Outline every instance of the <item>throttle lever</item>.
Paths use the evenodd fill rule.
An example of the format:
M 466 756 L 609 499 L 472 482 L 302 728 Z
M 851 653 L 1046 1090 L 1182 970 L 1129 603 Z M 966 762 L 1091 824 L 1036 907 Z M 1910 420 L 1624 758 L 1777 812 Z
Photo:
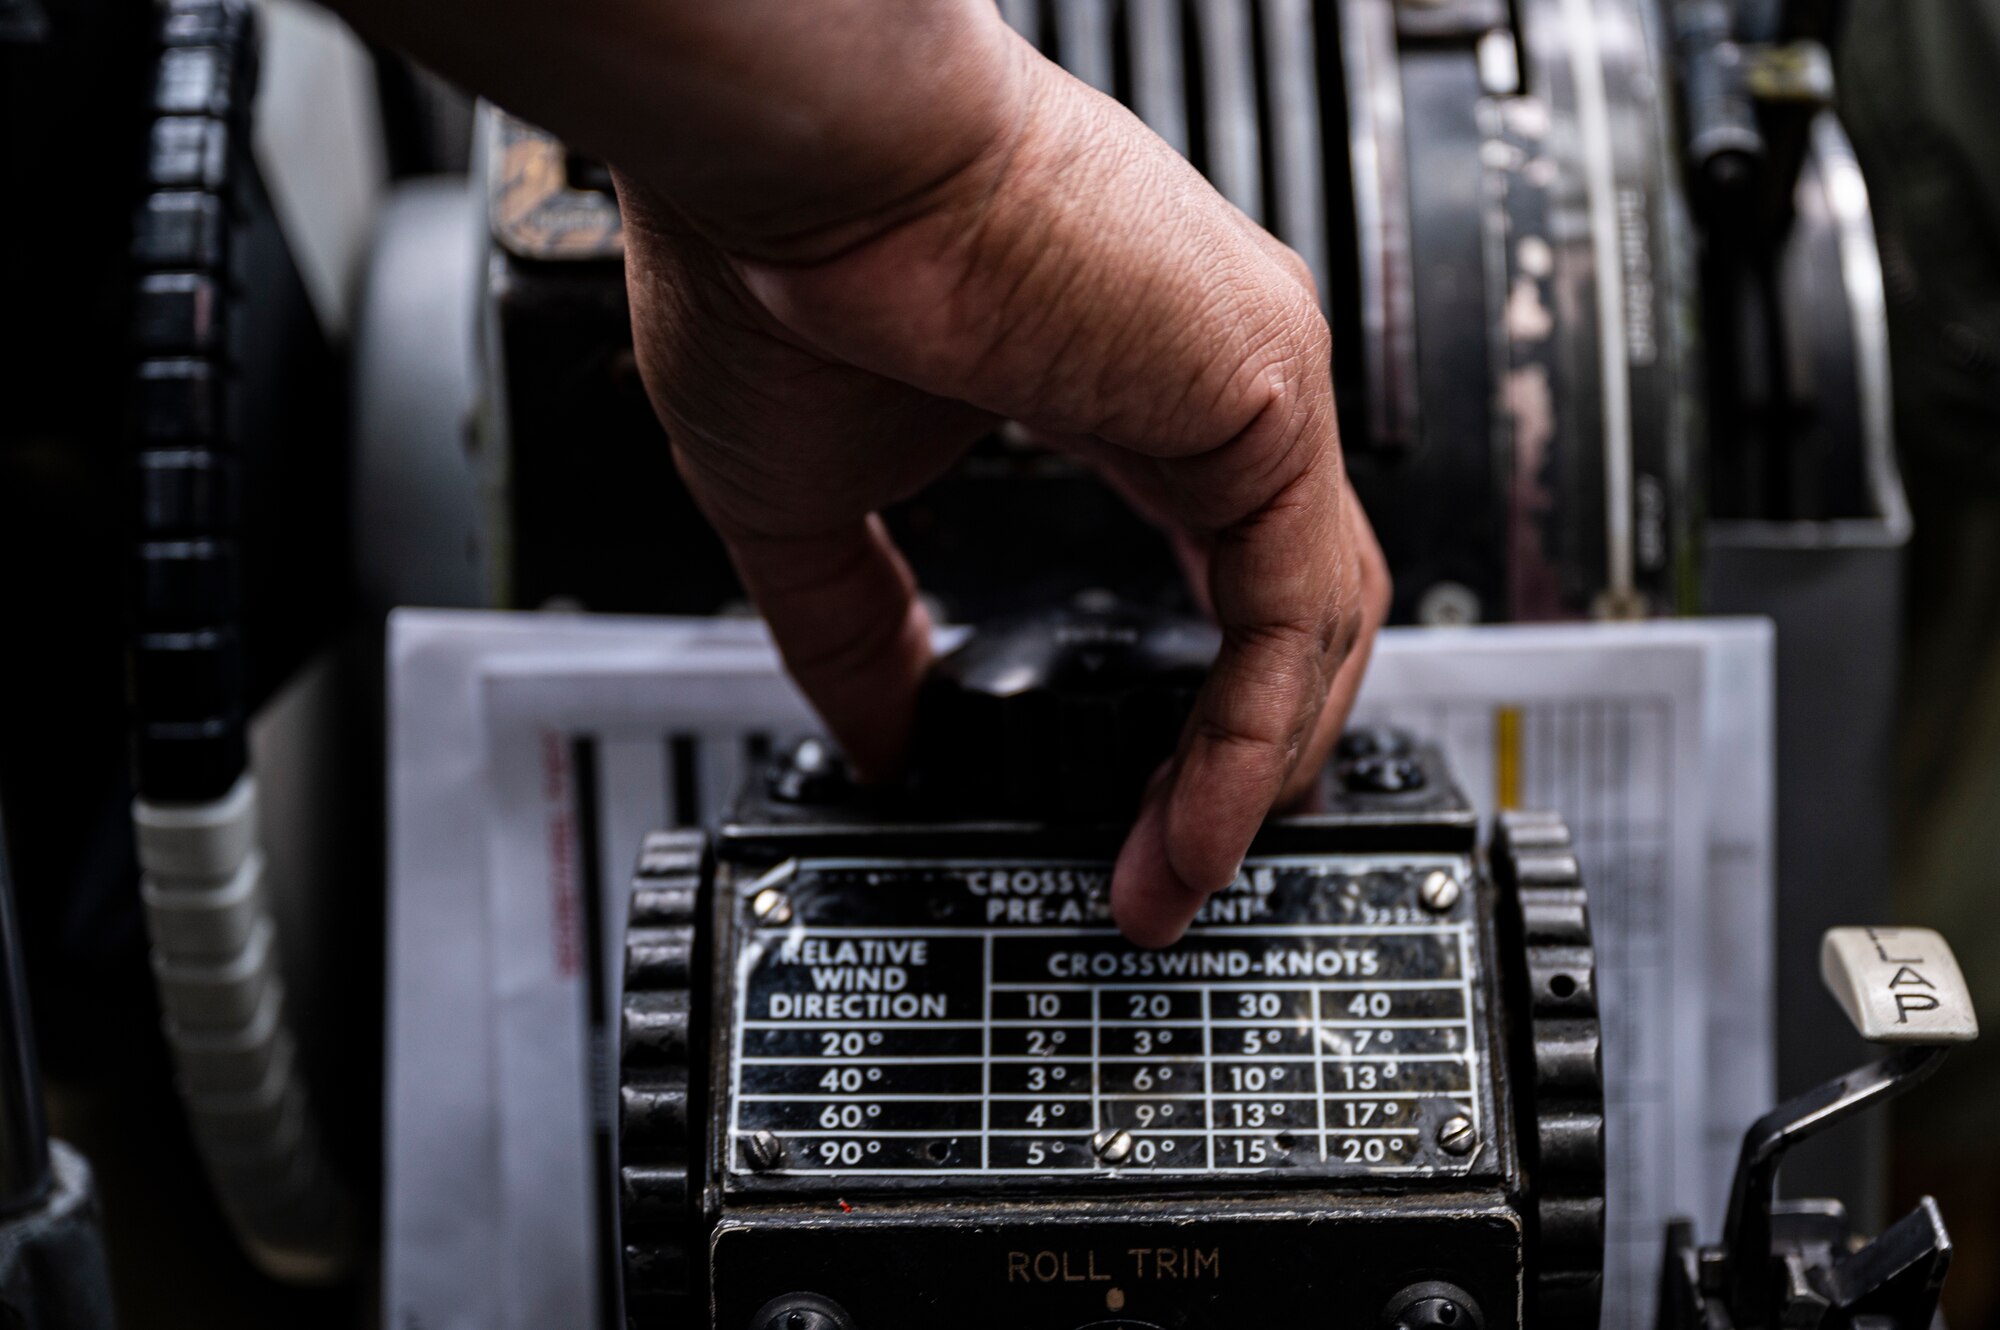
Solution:
M 1735 1177 L 1724 1234 L 1727 1299 L 1735 1325 L 1745 1328 L 1773 1323 L 1773 1304 L 1779 1299 L 1770 1272 L 1777 1176 L 1784 1156 L 1795 1145 L 1921 1083 L 1942 1063 L 1947 1047 L 1908 1047 L 1785 1102 L 1757 1122 L 1746 1134 Z
M 1888 1048 L 1886 1056 L 1782 1103 L 1755 1123 L 1744 1137 L 1720 1245 L 1695 1252 L 1685 1224 L 1670 1227 L 1665 1279 L 1679 1291 L 1662 1303 L 1714 1330 L 1742 1330 L 1786 1324 L 1929 1327 L 1952 1248 L 1941 1218 L 1930 1198 L 1872 1242 L 1857 1248 L 1845 1240 L 1846 1220 L 1837 1202 L 1779 1205 L 1775 1187 L 1784 1156 L 1797 1144 L 1910 1089 L 1933 1074 L 1953 1046 L 1978 1037 L 1973 1002 L 1950 946 L 1938 932 L 1920 928 L 1856 927 L 1829 930 L 1820 949 L 1822 980 L 1864 1040 Z M 1841 1242 L 1828 1242 L 1833 1225 L 1841 1230 Z

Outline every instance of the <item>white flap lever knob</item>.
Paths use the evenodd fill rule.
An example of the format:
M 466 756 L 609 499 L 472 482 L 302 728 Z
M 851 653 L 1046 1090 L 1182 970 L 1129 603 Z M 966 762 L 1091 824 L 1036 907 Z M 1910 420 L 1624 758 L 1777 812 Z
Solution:
M 1828 930 L 1821 945 L 1821 970 L 1823 981 L 1865 1040 L 1880 1044 L 1943 1045 L 1973 1041 L 1979 1033 L 1973 1003 L 1958 963 L 1943 936 L 1930 929 L 1905 927 L 1845 927 Z

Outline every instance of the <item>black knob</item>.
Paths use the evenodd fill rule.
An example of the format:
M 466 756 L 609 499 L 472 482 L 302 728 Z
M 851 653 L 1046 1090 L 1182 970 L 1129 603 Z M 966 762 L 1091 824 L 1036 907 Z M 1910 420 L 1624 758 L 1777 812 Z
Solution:
M 1148 777 L 1173 751 L 1221 641 L 1216 628 L 1200 620 L 1118 607 L 1077 609 L 998 622 L 980 629 L 935 668 L 920 701 L 913 768 L 920 795 L 955 816 L 1089 819 L 1122 816 L 1134 810 Z
M 774 799 L 792 804 L 825 804 L 835 802 L 849 792 L 852 786 L 845 759 L 824 739 L 809 736 L 799 741 L 773 764 L 766 774 L 767 790 Z
M 1485 1322 L 1480 1306 L 1468 1293 L 1454 1285 L 1440 1281 L 1426 1281 L 1411 1285 L 1400 1291 L 1385 1308 L 1381 1320 L 1385 1330 L 1484 1330 Z
M 1334 754 L 1337 772 L 1344 787 L 1351 793 L 1370 794 L 1403 794 L 1421 790 L 1427 782 L 1423 768 L 1413 757 L 1414 745 L 1409 735 L 1399 730 L 1366 726 L 1347 731 L 1338 741 Z
M 1359 727 L 1345 731 L 1340 737 L 1335 748 L 1335 757 L 1342 762 L 1357 762 L 1375 758 L 1406 757 L 1412 749 L 1412 742 L 1409 735 L 1399 730 L 1380 727 Z
M 1340 765 L 1339 771 L 1345 785 L 1351 792 L 1377 794 L 1393 794 L 1408 793 L 1422 789 L 1425 783 L 1424 771 L 1417 763 L 1405 758 L 1381 757 L 1364 759 Z
M 825 1297 L 808 1293 L 795 1293 L 781 1296 L 770 1301 L 753 1316 L 748 1330 L 855 1330 L 855 1323 L 840 1305 Z

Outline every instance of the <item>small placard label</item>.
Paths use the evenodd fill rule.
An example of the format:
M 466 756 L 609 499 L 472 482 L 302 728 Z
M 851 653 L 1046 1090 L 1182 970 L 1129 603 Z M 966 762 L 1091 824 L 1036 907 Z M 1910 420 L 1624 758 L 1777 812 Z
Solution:
M 1460 855 L 1253 859 L 1172 949 L 1134 948 L 1111 927 L 1104 901 L 1109 866 L 1100 863 L 796 861 L 739 888 L 736 1027 L 731 1056 L 731 1173 L 772 1177 L 1306 1174 L 1467 1172 L 1491 1157 L 1487 1146 L 1453 1156 L 1435 1143 L 1442 1123 L 1465 1117 L 1481 1141 L 1491 1117 L 1475 892 L 1459 890 L 1439 914 L 1423 908 L 1420 884 L 1441 872 L 1469 884 L 1474 866 Z

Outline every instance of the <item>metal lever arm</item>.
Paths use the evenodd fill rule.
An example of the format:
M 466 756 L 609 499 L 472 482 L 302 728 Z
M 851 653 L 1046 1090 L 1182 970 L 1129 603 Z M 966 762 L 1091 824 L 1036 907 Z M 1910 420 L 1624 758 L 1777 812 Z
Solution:
M 1900 1047 L 1896 1052 L 1783 1103 L 1752 1126 L 1744 1138 L 1724 1229 L 1723 1250 L 1728 1253 L 1727 1298 L 1734 1325 L 1745 1326 L 1769 1325 L 1774 1284 L 1768 1268 L 1772 1259 L 1772 1216 L 1778 1172 L 1785 1154 L 1795 1145 L 1915 1086 L 1936 1070 L 1948 1052 L 1948 1047 Z
M 1778 1170 L 1791 1147 L 1915 1086 L 1935 1071 L 1952 1046 L 1978 1036 L 1972 1001 L 1949 945 L 1931 929 L 1842 928 L 1828 931 L 1822 943 L 1822 979 L 1865 1040 L 1895 1049 L 1885 1057 L 1785 1102 L 1754 1124 L 1744 1138 L 1725 1224 L 1726 1295 L 1733 1322 L 1740 1326 L 1770 1325 L 1781 1280 L 1772 1278 L 1772 1218 Z M 1848 1269 L 1850 1284 L 1863 1267 Z
M 1830 1272 L 1825 1284 L 1832 1304 L 1854 1318 L 1875 1314 L 1892 1319 L 1895 1324 L 1929 1329 L 1933 1323 L 1953 1248 L 1934 1200 L 1925 1196 L 1916 1208 L 1860 1250 L 1843 1257 Z

